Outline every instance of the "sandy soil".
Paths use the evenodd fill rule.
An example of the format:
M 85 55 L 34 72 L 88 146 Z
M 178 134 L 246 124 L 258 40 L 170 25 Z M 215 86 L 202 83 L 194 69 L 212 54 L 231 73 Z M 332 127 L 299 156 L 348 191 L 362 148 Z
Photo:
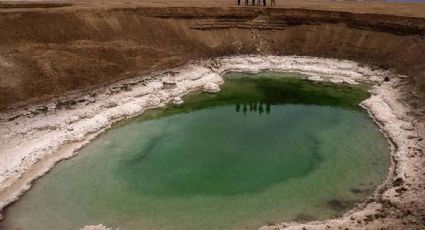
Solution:
M 17 8 L 0 8 L 0 82 L 0 110 L 3 110 L 62 96 L 66 93 L 89 91 L 125 79 L 159 70 L 181 66 L 193 60 L 240 54 L 316 56 L 352 60 L 368 65 L 393 70 L 410 77 L 415 81 L 413 85 L 416 94 L 425 98 L 425 67 L 421 61 L 425 52 L 425 18 L 421 18 L 422 13 L 415 13 L 416 18 L 377 13 L 372 6 L 377 3 L 348 3 L 315 1 L 299 3 L 292 1 L 296 9 L 281 7 L 272 8 L 252 7 L 196 7 L 185 6 L 185 1 L 167 1 L 170 5 L 179 4 L 186 7 L 159 7 L 163 3 L 155 1 L 158 7 L 145 7 L 149 2 L 142 0 L 125 2 L 117 1 L 101 4 L 97 1 L 86 3 L 81 2 L 71 6 L 52 7 L 54 4 L 22 8 L 22 4 Z M 421 9 L 423 5 L 397 5 L 397 12 L 410 9 Z M 397 13 L 391 9 L 392 5 L 381 5 L 381 11 Z M 425 103 L 417 105 L 419 111 L 425 111 Z M 355 13 L 349 13 L 357 7 L 363 9 Z M 333 6 L 343 11 L 330 11 Z M 316 8 L 315 3 L 320 10 L 306 10 Z M 216 2 L 202 1 L 203 4 Z M 365 14 L 366 10 L 374 13 Z M 224 4 L 231 4 L 229 0 Z
M 423 135 L 419 132 L 424 128 L 424 122 L 413 116 L 411 107 L 400 100 L 406 85 L 406 77 L 382 70 L 374 70 L 354 62 L 320 58 L 264 56 L 242 56 L 199 61 L 183 67 L 123 81 L 91 93 L 70 97 L 61 102 L 52 102 L 10 112 L 1 113 L 0 134 L 3 148 L 0 153 L 0 192 L 1 209 L 17 200 L 30 186 L 33 180 L 44 174 L 57 162 L 77 154 L 78 150 L 98 134 L 109 128 L 113 122 L 141 114 L 148 108 L 162 106 L 175 98 L 192 91 L 201 89 L 207 83 L 223 83 L 222 75 L 228 71 L 255 72 L 263 71 L 298 72 L 307 75 L 307 79 L 314 81 L 328 81 L 338 84 L 352 84 L 365 83 L 375 85 L 371 92 L 373 96 L 362 103 L 387 137 L 392 147 L 392 163 L 387 179 L 381 187 L 377 189 L 374 195 L 339 219 L 304 224 L 292 223 L 283 223 L 276 226 L 266 226 L 261 229 L 328 229 L 332 228 L 409 229 L 419 229 L 425 226 L 424 213 L 425 188 L 423 179 L 424 169 Z
M 145 7 L 237 7 L 237 0 L 110 0 L 106 1 L 100 0 L 60 0 L 56 1 L 30 0 L 23 1 L 15 0 L 2 0 L 0 3 L 0 10 L 2 2 L 5 5 L 9 4 L 22 5 L 27 4 L 27 7 L 19 6 L 15 8 L 5 8 L 11 10 L 24 10 L 27 8 L 34 10 L 34 8 L 44 9 L 49 8 L 66 7 L 67 10 L 74 9 L 112 8 Z M 397 15 L 415 17 L 425 17 L 425 4 L 409 3 L 390 3 L 383 0 L 367 0 L 363 1 L 349 0 L 305 0 L 301 1 L 297 0 L 276 0 L 276 8 L 297 9 L 327 10 L 334 11 L 342 11 L 356 13 L 371 13 Z M 54 3 L 58 7 L 52 7 Z M 241 0 L 242 5 L 245 0 Z M 270 4 L 270 0 L 266 1 Z

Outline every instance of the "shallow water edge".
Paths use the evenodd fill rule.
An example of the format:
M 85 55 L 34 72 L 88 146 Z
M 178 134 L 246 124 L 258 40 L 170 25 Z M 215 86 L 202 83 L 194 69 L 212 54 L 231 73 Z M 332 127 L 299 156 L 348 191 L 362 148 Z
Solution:
M 58 103 L 50 103 L 42 106 L 42 112 L 28 116 L 28 111 L 39 111 L 40 105 L 2 114 L 0 120 L 2 124 L 1 132 L 5 146 L 0 153 L 2 167 L 0 173 L 1 190 L 0 199 L 2 209 L 20 197 L 30 186 L 31 182 L 45 173 L 59 161 L 76 155 L 78 150 L 117 121 L 142 114 L 147 109 L 163 106 L 175 97 L 197 90 L 208 82 L 223 83 L 222 74 L 229 72 L 241 72 L 256 73 L 264 71 L 303 73 L 310 81 L 326 81 L 338 84 L 361 84 L 376 85 L 371 91 L 373 95 L 362 104 L 370 113 L 393 146 L 392 153 L 393 162 L 387 180 L 376 192 L 373 198 L 348 213 L 341 219 L 329 220 L 343 222 L 348 216 L 359 215 L 366 210 L 379 209 L 379 202 L 374 201 L 388 193 L 390 199 L 396 199 L 393 195 L 392 181 L 396 178 L 407 179 L 405 174 L 413 163 L 403 154 L 408 148 L 417 144 L 417 139 L 410 137 L 417 136 L 414 120 L 405 116 L 409 108 L 397 100 L 400 93 L 395 87 L 403 78 L 386 71 L 373 70 L 350 61 L 305 57 L 245 56 L 243 57 L 231 57 L 202 61 L 174 70 L 124 81 L 100 91 L 95 94 L 82 96 L 81 102 L 69 105 L 70 108 L 63 109 L 58 107 Z M 384 82 L 385 77 L 390 77 L 390 81 Z M 173 85 L 173 87 L 164 87 L 164 85 Z

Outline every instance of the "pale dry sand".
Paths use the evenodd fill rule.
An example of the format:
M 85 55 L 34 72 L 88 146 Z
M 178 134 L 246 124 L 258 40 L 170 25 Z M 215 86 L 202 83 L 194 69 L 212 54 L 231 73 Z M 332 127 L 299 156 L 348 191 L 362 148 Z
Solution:
M 239 56 L 197 61 L 177 69 L 168 70 L 119 82 L 106 88 L 97 90 L 86 95 L 71 95 L 48 103 L 31 106 L 15 111 L 0 114 L 0 192 L 0 211 L 16 200 L 30 188 L 33 181 L 47 172 L 59 161 L 71 157 L 100 133 L 111 127 L 114 122 L 142 114 L 146 109 L 163 106 L 170 102 L 175 98 L 199 89 L 208 83 L 223 83 L 222 75 L 229 71 L 256 73 L 263 71 L 294 72 L 304 74 L 310 81 L 326 81 L 338 84 L 365 84 L 374 85 L 371 97 L 362 103 L 387 137 L 392 149 L 391 153 L 392 161 L 387 180 L 376 191 L 373 196 L 340 218 L 304 224 L 294 223 L 284 223 L 273 226 L 266 226 L 261 229 L 315 229 L 354 228 L 363 229 L 367 226 L 373 229 L 385 226 L 385 222 L 391 220 L 402 227 L 405 216 L 393 216 L 387 212 L 392 210 L 386 207 L 389 203 L 396 208 L 408 205 L 412 202 L 420 202 L 424 192 L 419 192 L 424 181 L 414 178 L 421 178 L 423 171 L 423 139 L 417 131 L 424 129 L 423 124 L 410 114 L 411 108 L 401 101 L 403 77 L 387 71 L 377 70 L 349 61 L 319 58 L 288 56 L 284 57 L 272 56 Z M 402 188 L 403 194 L 398 191 Z
M 72 4 L 71 6 L 55 8 L 46 8 L 41 6 L 35 7 L 28 6 L 28 8 L 23 7 L 15 8 L 0 9 L 0 11 L 43 11 L 93 9 L 118 8 L 156 7 L 164 8 L 171 7 L 237 7 L 237 0 L 109 0 L 107 1 L 101 0 L 24 0 L 1 0 L 0 3 L 11 4 L 21 3 L 26 4 L 40 3 L 47 4 L 51 3 L 58 4 Z M 276 6 L 273 8 L 296 9 L 319 10 L 357 13 L 380 14 L 414 17 L 425 18 L 425 3 L 393 3 L 382 0 L 293 0 L 276 0 Z M 242 8 L 245 0 L 241 0 Z M 268 8 L 271 0 L 267 0 Z

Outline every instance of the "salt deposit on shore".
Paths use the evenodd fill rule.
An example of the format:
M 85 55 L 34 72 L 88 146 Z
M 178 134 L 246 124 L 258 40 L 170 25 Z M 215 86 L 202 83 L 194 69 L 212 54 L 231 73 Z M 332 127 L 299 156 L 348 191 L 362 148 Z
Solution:
M 401 77 L 387 71 L 373 70 L 354 62 L 319 58 L 290 56 L 286 57 L 268 56 L 238 56 L 196 62 L 180 68 L 133 78 L 87 94 L 70 96 L 50 102 L 0 114 L 0 189 L 0 210 L 18 199 L 31 185 L 32 181 L 44 174 L 59 161 L 71 157 L 100 133 L 111 127 L 114 122 L 142 114 L 147 109 L 163 106 L 176 98 L 193 91 L 202 89 L 206 85 L 219 84 L 223 83 L 222 75 L 227 72 L 243 72 L 256 73 L 264 71 L 295 72 L 305 75 L 309 81 L 325 81 L 337 84 L 364 84 L 373 85 L 372 97 L 363 102 L 362 106 L 366 108 L 387 137 L 392 147 L 392 165 L 386 182 L 375 192 L 374 196 L 346 214 L 343 218 L 306 224 L 288 223 L 264 227 L 263 229 L 287 228 L 292 229 L 301 229 L 305 227 L 317 229 L 328 229 L 328 226 L 343 227 L 364 226 L 366 216 L 373 215 L 372 221 L 389 218 L 382 203 L 388 202 L 396 206 L 402 206 L 415 199 L 421 199 L 417 192 L 422 181 L 413 180 L 424 172 L 421 166 L 424 156 L 420 146 L 422 139 L 417 132 L 422 123 L 409 114 L 410 108 L 401 101 L 401 93 L 398 87 L 401 83 Z M 403 185 L 403 194 L 410 194 L 409 200 L 397 194 L 399 187 Z

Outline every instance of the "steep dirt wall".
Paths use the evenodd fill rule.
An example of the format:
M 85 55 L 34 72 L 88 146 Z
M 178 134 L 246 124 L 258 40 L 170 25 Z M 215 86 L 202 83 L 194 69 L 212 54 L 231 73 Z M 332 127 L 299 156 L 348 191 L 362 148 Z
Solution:
M 226 8 L 142 8 L 60 11 L 46 11 L 0 12 L 0 110 L 5 108 L 58 96 L 77 90 L 86 90 L 140 74 L 182 65 L 191 60 L 227 55 L 250 54 L 303 55 L 349 59 L 384 68 L 394 69 L 411 77 L 415 92 L 419 95 L 425 91 L 425 19 L 371 14 L 360 14 L 292 9 Z

